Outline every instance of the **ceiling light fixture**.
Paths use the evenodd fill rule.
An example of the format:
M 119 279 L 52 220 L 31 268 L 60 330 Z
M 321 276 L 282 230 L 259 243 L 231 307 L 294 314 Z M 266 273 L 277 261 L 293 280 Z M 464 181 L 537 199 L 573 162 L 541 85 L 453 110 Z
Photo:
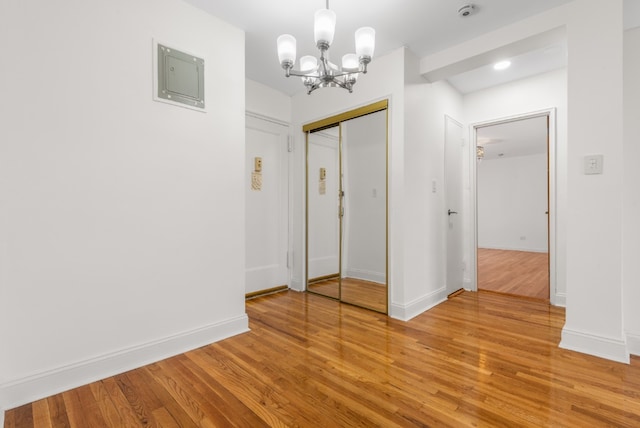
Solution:
M 494 65 L 494 69 L 497 70 L 504 70 L 510 67 L 511 66 L 511 62 L 507 60 L 503 61 L 501 61 L 495 64 Z
M 326 0 L 326 9 L 319 10 L 315 13 L 314 22 L 314 37 L 316 45 L 320 52 L 320 59 L 310 55 L 300 57 L 300 70 L 293 70 L 296 59 L 296 40 L 292 35 L 286 34 L 280 36 L 277 40 L 278 57 L 281 65 L 284 69 L 287 77 L 294 76 L 299 76 L 307 89 L 308 94 L 319 88 L 328 87 L 340 87 L 347 90 L 351 93 L 359 73 L 367 73 L 367 65 L 371 62 L 375 46 L 375 30 L 370 27 L 359 28 L 355 33 L 355 39 L 356 53 L 345 54 L 342 58 L 341 68 L 330 62 L 328 52 L 334 37 L 336 18 L 336 13 L 329 9 L 329 1 Z
M 483 146 L 478 145 L 476 149 L 477 160 L 481 160 L 483 159 L 485 154 Z

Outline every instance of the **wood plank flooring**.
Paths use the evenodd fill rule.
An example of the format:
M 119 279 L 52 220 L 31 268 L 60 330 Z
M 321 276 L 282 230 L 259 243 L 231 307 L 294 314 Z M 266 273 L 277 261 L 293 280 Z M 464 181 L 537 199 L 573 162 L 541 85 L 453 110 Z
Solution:
M 342 283 L 341 298 L 343 302 L 353 304 L 380 312 L 387 313 L 387 285 L 374 282 L 353 278 L 343 278 Z
M 557 348 L 565 312 L 543 302 L 490 293 L 463 293 L 405 323 L 380 314 L 308 293 L 288 291 L 247 301 L 250 332 L 153 364 L 8 411 L 4 427 L 201 427 L 223 426 L 250 427 L 345 427 L 349 426 L 416 427 L 523 427 L 640 427 L 640 358 L 633 358 L 629 366 Z
M 342 290 L 339 285 L 338 278 L 334 278 L 308 284 L 309 291 L 325 296 L 339 299 L 343 302 L 352 304 L 380 312 L 387 313 L 387 285 L 354 278 L 342 278 Z
M 549 300 L 549 283 L 548 254 L 544 253 L 478 248 L 478 289 L 538 299 Z

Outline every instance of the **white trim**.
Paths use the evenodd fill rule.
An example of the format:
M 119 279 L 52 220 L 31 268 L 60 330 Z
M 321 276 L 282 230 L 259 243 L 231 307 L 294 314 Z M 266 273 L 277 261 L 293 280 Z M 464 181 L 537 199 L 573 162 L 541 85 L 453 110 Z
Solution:
M 249 110 L 245 110 L 245 116 L 269 122 L 278 125 L 290 128 L 291 124 L 288 122 L 265 115 L 255 112 Z
M 633 355 L 640 356 L 640 336 L 635 334 L 627 333 L 627 346 L 629 353 Z
M 623 339 L 615 339 L 591 334 L 569 329 L 566 326 L 562 331 L 562 338 L 559 347 L 565 349 L 579 352 L 623 363 L 630 364 L 630 359 L 626 341 Z
M 513 251 L 527 252 L 542 253 L 548 253 L 548 249 L 544 248 L 545 249 L 523 248 L 509 247 L 499 246 L 501 247 L 495 246 L 491 246 L 483 245 L 480 249 L 498 250 Z
M 376 272 L 367 270 L 359 269 L 347 269 L 345 275 L 343 275 L 343 279 L 345 277 L 363 280 L 377 283 L 382 285 L 386 285 L 386 277 L 384 272 Z
M 291 279 L 290 289 L 296 291 L 300 292 L 304 292 L 305 290 L 305 281 L 301 279 L 293 277 Z
M 434 307 L 447 300 L 447 294 L 446 287 L 443 287 L 435 291 L 412 301 L 404 305 L 395 303 L 391 303 L 389 309 L 389 315 L 390 317 L 404 321 L 408 321 L 418 315 Z
M 247 314 L 243 314 L 214 324 L 161 339 L 100 356 L 19 379 L 0 385 L 0 402 L 3 408 L 13 408 L 121 373 L 177 355 L 224 339 L 229 337 L 249 331 Z
M 470 140 L 468 156 L 470 164 L 470 205 L 472 212 L 472 218 L 470 222 L 470 235 L 467 239 L 472 239 L 472 258 L 469 263 L 471 288 L 472 291 L 477 291 L 477 251 L 478 241 L 477 232 L 478 228 L 477 223 L 478 219 L 477 210 L 477 166 L 475 149 L 477 137 L 477 129 L 483 127 L 543 116 L 547 116 L 549 120 L 549 128 L 548 132 L 549 144 L 547 153 L 549 165 L 548 173 L 549 185 L 549 268 L 550 304 L 564 306 L 566 302 L 566 296 L 557 293 L 557 238 L 556 233 L 557 223 L 557 161 L 556 154 L 557 144 L 556 107 L 546 109 L 539 110 L 482 122 L 472 123 L 470 127 Z
M 555 302 L 552 303 L 556 306 L 562 307 L 566 307 L 566 293 L 556 293 L 555 296 Z

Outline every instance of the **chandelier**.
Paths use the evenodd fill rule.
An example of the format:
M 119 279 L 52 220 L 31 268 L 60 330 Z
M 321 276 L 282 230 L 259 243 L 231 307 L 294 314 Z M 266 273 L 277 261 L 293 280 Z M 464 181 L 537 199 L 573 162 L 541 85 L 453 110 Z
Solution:
M 329 55 L 328 51 L 333 41 L 335 31 L 336 15 L 329 7 L 329 1 L 326 0 L 326 9 L 317 10 L 314 17 L 314 37 L 316 46 L 320 52 L 319 59 L 310 55 L 300 57 L 300 70 L 293 69 L 296 59 L 296 40 L 292 35 L 284 34 L 277 38 L 278 57 L 281 65 L 285 71 L 286 77 L 295 76 L 301 77 L 303 83 L 307 89 L 308 94 L 319 88 L 328 87 L 340 87 L 347 90 L 351 93 L 356 82 L 358 74 L 367 72 L 367 66 L 371 61 L 375 46 L 375 30 L 370 27 L 359 28 L 355 33 L 355 39 L 356 53 L 350 53 L 342 56 L 341 68 L 329 61 Z

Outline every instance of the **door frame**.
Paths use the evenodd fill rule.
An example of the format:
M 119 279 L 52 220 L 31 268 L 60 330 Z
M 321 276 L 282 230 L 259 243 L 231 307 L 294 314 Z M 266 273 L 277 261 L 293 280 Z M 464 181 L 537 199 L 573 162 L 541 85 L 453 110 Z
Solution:
M 485 121 L 470 124 L 469 129 L 470 135 L 468 149 L 470 198 L 469 203 L 471 215 L 468 220 L 470 232 L 465 240 L 465 244 L 470 250 L 469 270 L 471 291 L 478 291 L 477 276 L 478 215 L 477 196 L 477 160 L 476 156 L 477 130 L 484 127 L 538 117 L 548 117 L 548 146 L 547 150 L 548 164 L 548 209 L 549 285 L 549 298 L 552 305 L 562 304 L 557 294 L 557 243 L 556 239 L 557 215 L 557 165 L 556 142 L 557 138 L 556 117 L 556 107 L 544 109 Z
M 278 291 L 291 288 L 292 280 L 292 258 L 293 236 L 293 206 L 292 202 L 293 198 L 293 159 L 292 155 L 293 150 L 291 134 L 292 125 L 288 122 L 248 110 L 245 110 L 245 129 L 254 129 L 264 132 L 272 133 L 272 131 L 249 124 L 249 120 L 257 120 L 269 126 L 274 125 L 281 127 L 286 138 L 286 145 L 281 146 L 279 155 L 282 162 L 282 166 L 286 169 L 286 176 L 280 173 L 278 186 L 280 187 L 284 208 L 285 216 L 279 228 L 287 234 L 283 237 L 286 248 L 285 260 L 286 276 L 286 283 L 273 289 L 261 290 L 255 292 L 245 293 L 245 296 L 259 295 L 272 291 Z M 243 267 L 246 275 L 246 266 Z M 245 174 L 249 172 L 245 170 Z

